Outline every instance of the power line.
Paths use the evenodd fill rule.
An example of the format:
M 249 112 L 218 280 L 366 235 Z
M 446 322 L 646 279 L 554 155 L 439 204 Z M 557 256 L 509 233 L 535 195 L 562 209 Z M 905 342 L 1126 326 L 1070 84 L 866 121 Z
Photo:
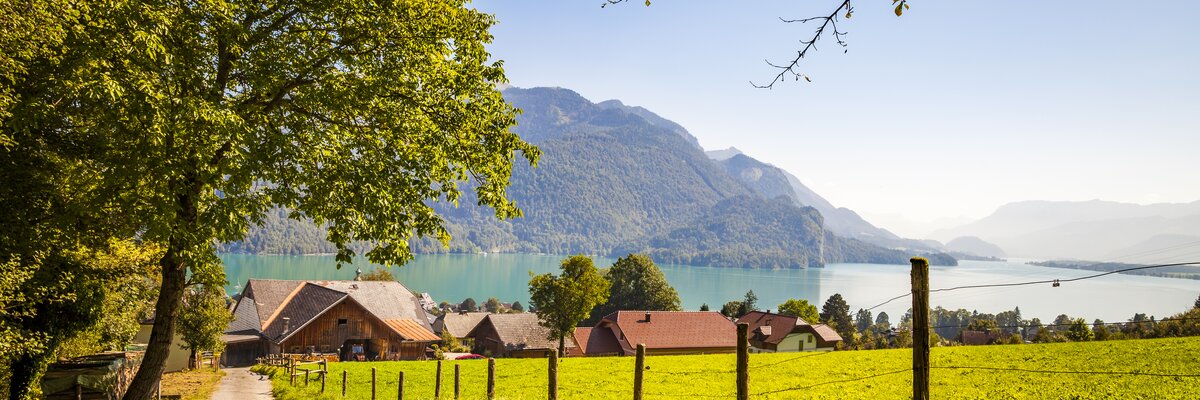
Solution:
M 1184 262 L 1180 263 L 1162 264 L 1127 268 L 1104 272 L 1097 274 L 1074 278 L 1062 279 L 1054 279 L 1024 282 L 996 284 L 972 285 L 968 285 L 930 290 L 931 293 L 936 292 L 944 292 L 965 289 L 983 288 L 992 287 L 1008 287 L 1052 283 L 1060 283 L 1071 282 L 1101 277 L 1114 274 L 1139 270 L 1158 268 L 1182 266 L 1193 266 L 1200 265 L 1200 262 Z
M 1057 374 L 1107 375 L 1151 376 L 1160 377 L 1183 378 L 1200 378 L 1200 374 L 1175 374 L 1144 372 L 1128 371 L 1074 371 L 1052 370 L 1038 370 L 1021 368 L 1001 367 L 975 366 L 930 366 L 930 368 L 937 369 L 972 369 L 998 371 L 1004 371 L 1034 373 Z
M 1023 286 L 1041 284 L 1058 284 L 1068 282 L 1072 282 L 1101 277 L 1118 273 L 1149 269 L 1158 268 L 1184 266 L 1200 266 L 1200 262 L 1183 262 L 1177 263 L 1151 265 L 1126 268 L 1075 278 L 1059 279 L 1047 279 L 1034 281 L 992 284 L 966 285 L 947 288 L 935 289 L 929 291 L 930 293 L 939 292 L 946 292 L 965 289 L 974 289 L 983 288 Z M 889 299 L 865 310 L 870 311 L 899 299 L 911 296 L 910 292 Z M 1100 264 L 1094 264 L 1092 266 L 1102 265 Z
M 1118 322 L 1110 322 L 1102 323 L 1099 325 L 1135 325 L 1157 323 L 1172 321 L 1177 321 L 1200 320 L 1200 317 L 1185 317 L 1183 318 L 1166 318 L 1154 320 Z M 1020 325 L 1000 325 L 989 327 L 990 329 L 1011 328 L 1033 328 L 1037 327 L 1044 328 L 1073 326 L 1075 323 L 1065 323 L 1063 324 Z M 965 329 L 970 325 L 953 325 L 931 326 L 930 329 L 949 328 L 956 328 Z M 1091 323 L 1086 323 L 1087 326 L 1094 326 L 1097 324 Z
M 762 368 L 776 365 L 792 361 L 803 358 L 823 355 L 831 353 L 827 351 L 813 354 L 809 354 L 793 357 L 787 359 L 766 364 L 750 366 L 749 368 L 752 369 Z

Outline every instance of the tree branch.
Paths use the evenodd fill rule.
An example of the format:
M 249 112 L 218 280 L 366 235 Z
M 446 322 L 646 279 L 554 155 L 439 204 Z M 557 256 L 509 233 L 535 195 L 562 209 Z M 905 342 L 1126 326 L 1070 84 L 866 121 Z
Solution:
M 807 81 L 811 81 L 808 77 L 798 71 L 799 64 L 810 50 L 816 50 L 816 42 L 824 35 L 827 28 L 831 29 L 837 44 L 845 48 L 847 44 L 841 39 L 845 32 L 838 31 L 836 25 L 839 16 L 844 9 L 848 17 L 853 11 L 850 0 L 843 0 L 836 9 L 827 16 L 823 16 L 791 20 L 780 18 L 783 23 L 805 23 L 817 20 L 821 24 L 815 31 L 811 39 L 799 41 L 804 45 L 797 53 L 795 57 L 787 65 L 778 65 L 768 61 L 764 61 L 770 66 L 780 70 L 769 83 L 760 85 L 750 81 L 751 85 L 757 88 L 771 89 L 777 83 L 784 81 L 789 77 L 793 77 L 796 81 L 802 77 Z
M 820 22 L 820 25 L 809 40 L 799 40 L 803 47 L 796 52 L 796 56 L 789 62 L 785 64 L 778 64 L 764 59 L 766 64 L 779 70 L 770 82 L 765 84 L 757 84 L 751 81 L 751 85 L 757 88 L 771 89 L 777 83 L 785 81 L 789 76 L 796 80 L 803 78 L 807 81 L 811 81 L 808 76 L 800 73 L 798 69 L 801 61 L 805 58 L 810 50 L 816 50 L 816 43 L 829 29 L 837 44 L 845 50 L 847 43 L 842 39 L 846 32 L 838 30 L 837 26 L 838 18 L 845 12 L 844 16 L 849 19 L 854 11 L 850 0 L 842 0 L 837 7 L 829 15 L 798 19 L 779 19 L 784 23 L 797 23 Z M 895 13 L 898 17 L 909 7 L 906 0 L 892 0 L 895 7 Z M 603 0 L 602 8 L 611 5 L 629 2 L 629 0 Z M 647 0 L 645 4 L 649 7 L 651 1 Z

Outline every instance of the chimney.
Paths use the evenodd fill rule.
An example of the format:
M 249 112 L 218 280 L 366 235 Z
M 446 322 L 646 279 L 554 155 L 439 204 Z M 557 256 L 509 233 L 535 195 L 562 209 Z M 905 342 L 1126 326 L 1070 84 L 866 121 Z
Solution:
M 290 329 L 290 318 L 288 317 L 284 317 L 282 318 L 284 325 L 283 330 L 283 334 L 289 333 Z
M 651 314 L 650 312 L 646 312 L 645 315 L 645 322 L 650 322 L 651 320 Z

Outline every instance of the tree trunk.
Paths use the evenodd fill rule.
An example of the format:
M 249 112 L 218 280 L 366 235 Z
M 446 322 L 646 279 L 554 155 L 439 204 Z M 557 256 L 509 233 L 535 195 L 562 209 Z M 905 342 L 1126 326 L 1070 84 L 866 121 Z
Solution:
M 173 239 L 171 245 L 160 262 L 162 273 L 162 284 L 155 308 L 154 321 L 149 343 L 140 367 L 123 399 L 128 400 L 149 400 L 163 374 L 175 331 L 175 319 L 182 301 L 186 282 L 186 268 L 179 254 L 181 243 Z
M 35 379 L 41 372 L 44 367 L 44 357 L 26 354 L 16 358 L 11 366 L 11 370 L 9 380 L 9 390 L 8 399 L 13 400 L 19 400 L 26 399 L 30 393 L 32 385 Z
M 162 280 L 155 308 L 154 321 L 148 346 L 138 371 L 125 395 L 123 400 L 149 400 L 159 386 L 175 333 L 175 321 L 181 305 L 187 281 L 187 269 L 185 253 L 191 246 L 198 218 L 198 199 L 203 186 L 194 170 L 184 175 L 183 181 L 172 181 L 170 186 L 182 191 L 175 196 L 176 206 L 176 223 L 172 225 L 173 232 L 169 239 L 166 251 L 159 263 L 161 270 Z
M 565 357 L 565 336 L 561 336 L 559 339 L 558 352 L 559 357 Z

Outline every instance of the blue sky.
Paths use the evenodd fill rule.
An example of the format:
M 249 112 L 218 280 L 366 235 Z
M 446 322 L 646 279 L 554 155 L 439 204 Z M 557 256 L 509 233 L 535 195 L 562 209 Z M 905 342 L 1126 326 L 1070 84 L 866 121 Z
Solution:
M 912 7 L 901 19 L 894 16 L 887 0 L 857 2 L 853 19 L 841 21 L 849 46 L 847 54 L 826 37 L 803 67 L 813 83 L 789 82 L 770 90 L 755 89 L 747 82 L 768 80 L 775 73 L 762 60 L 785 61 L 816 26 L 780 23 L 778 17 L 801 18 L 830 12 L 837 0 L 731 2 L 655 0 L 649 8 L 637 1 L 601 9 L 601 0 L 479 0 L 472 5 L 498 17 L 491 53 L 504 61 L 507 74 L 514 86 L 558 86 L 572 89 L 594 101 L 612 99 L 643 106 L 688 128 L 707 150 L 734 146 L 754 157 L 786 169 L 836 205 L 855 209 L 873 222 L 906 233 L 904 222 L 984 216 L 1006 202 L 1025 200 L 1110 200 L 1140 203 L 1200 201 L 1200 25 L 1194 22 L 1200 2 L 1161 2 L 911 1 Z

